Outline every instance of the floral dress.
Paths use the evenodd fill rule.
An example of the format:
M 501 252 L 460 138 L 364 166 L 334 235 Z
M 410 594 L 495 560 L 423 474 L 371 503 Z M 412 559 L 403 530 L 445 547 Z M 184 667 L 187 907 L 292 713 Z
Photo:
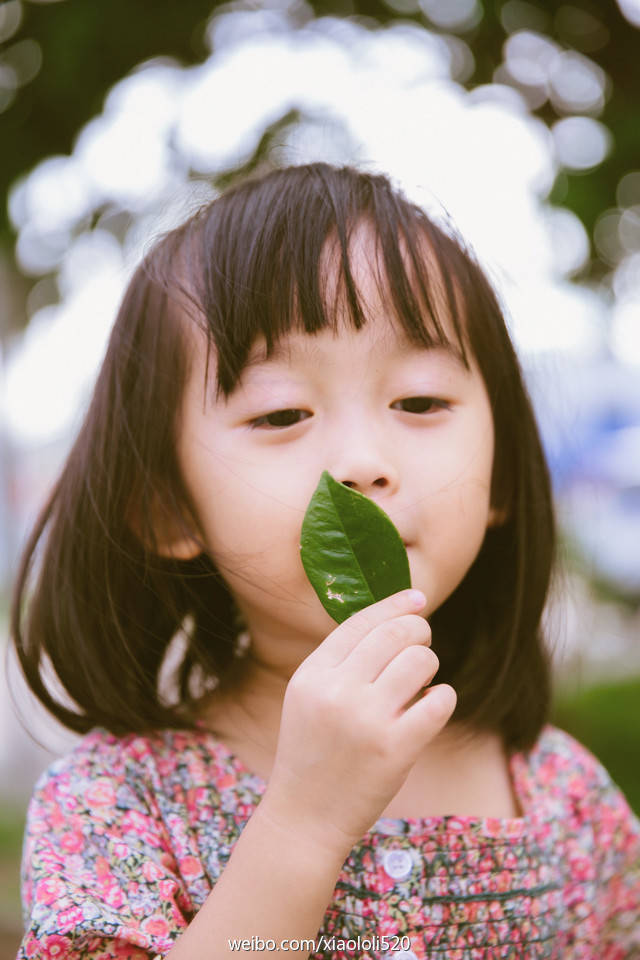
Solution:
M 617 787 L 593 755 L 563 731 L 547 725 L 532 750 L 510 756 L 511 777 L 524 816 L 512 819 L 447 816 L 378 820 L 346 859 L 311 955 L 316 960 L 378 960 L 496 960 L 500 958 L 558 958 L 562 960 L 640 958 L 640 825 Z M 148 960 L 166 955 L 204 902 L 231 855 L 235 843 L 267 786 L 206 729 L 118 737 L 96 727 L 64 758 L 53 763 L 37 782 L 29 808 L 23 853 L 22 884 L 25 932 L 18 957 L 64 960 Z

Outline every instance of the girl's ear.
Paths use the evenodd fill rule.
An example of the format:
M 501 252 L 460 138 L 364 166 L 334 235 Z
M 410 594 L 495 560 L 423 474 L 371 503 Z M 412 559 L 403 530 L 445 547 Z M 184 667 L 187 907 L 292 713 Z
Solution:
M 157 552 L 159 556 L 181 560 L 191 560 L 204 552 L 200 544 L 195 538 L 184 536 L 172 539 L 158 540 Z
M 130 528 L 143 545 L 158 556 L 180 560 L 188 560 L 193 559 L 204 552 L 204 546 L 201 539 L 196 532 L 194 522 L 188 522 L 185 518 L 179 519 L 168 508 L 158 494 L 154 494 L 152 508 L 152 522 L 156 543 L 156 547 L 145 533 L 140 517 L 140 510 L 136 507 L 132 507 L 128 513 L 128 523 Z
M 502 508 L 490 507 L 487 527 L 490 528 L 502 526 L 507 522 L 509 515 L 507 508 Z

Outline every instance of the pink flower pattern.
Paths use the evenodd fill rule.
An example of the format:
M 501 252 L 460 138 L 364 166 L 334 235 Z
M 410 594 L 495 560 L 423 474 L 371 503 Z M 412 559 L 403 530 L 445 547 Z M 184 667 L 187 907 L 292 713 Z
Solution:
M 524 816 L 512 819 L 449 816 L 378 820 L 345 860 L 320 932 L 339 946 L 312 954 L 314 960 L 377 960 L 385 954 L 377 949 L 339 949 L 340 941 L 408 936 L 411 949 L 403 955 L 421 960 L 489 960 L 555 958 L 562 960 L 627 960 L 640 957 L 640 824 L 611 778 L 593 755 L 563 731 L 547 725 L 533 749 L 510 756 L 511 776 Z M 267 786 L 206 729 L 117 736 L 96 727 L 65 757 L 53 763 L 36 784 L 28 812 L 22 868 L 22 890 L 25 932 L 17 960 L 38 957 L 59 960 L 145 960 L 166 954 L 195 915 L 225 867 L 237 839 Z M 385 871 L 390 849 L 409 853 L 410 872 L 396 880 Z

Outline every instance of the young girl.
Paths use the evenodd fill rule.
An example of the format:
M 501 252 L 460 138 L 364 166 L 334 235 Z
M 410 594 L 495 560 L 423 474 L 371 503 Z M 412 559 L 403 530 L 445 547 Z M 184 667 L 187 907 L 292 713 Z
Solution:
M 276 171 L 233 188 L 157 244 L 137 271 L 124 298 L 83 427 L 26 548 L 12 606 L 12 634 L 28 684 L 59 721 L 86 736 L 38 780 L 29 809 L 23 860 L 24 937 L 20 958 L 200 960 L 269 954 L 325 958 L 615 958 L 640 956 L 640 826 L 598 760 L 565 733 L 548 725 L 549 671 L 540 625 L 552 567 L 554 531 L 549 478 L 529 401 L 496 298 L 481 270 L 463 244 L 396 192 L 384 177 L 316 164 Z M 376 502 L 392 518 L 406 545 L 414 590 L 391 595 L 335 626 L 303 573 L 299 544 L 304 512 L 323 470 Z M 56 698 L 42 680 L 52 666 L 68 697 Z M 40 563 L 32 586 L 28 575 L 38 547 Z

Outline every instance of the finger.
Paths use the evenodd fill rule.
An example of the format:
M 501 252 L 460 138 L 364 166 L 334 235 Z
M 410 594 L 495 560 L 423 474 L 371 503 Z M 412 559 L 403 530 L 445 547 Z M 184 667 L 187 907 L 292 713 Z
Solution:
M 386 667 L 380 674 L 374 685 L 377 694 L 388 708 L 400 712 L 421 689 L 431 682 L 439 667 L 438 658 L 428 646 L 415 644 L 404 648 Z
M 415 614 L 426 606 L 426 599 L 421 591 L 405 590 L 383 599 L 357 612 L 333 630 L 307 659 L 324 666 L 334 666 L 342 662 L 362 639 L 377 626 L 395 617 L 410 613 Z
M 456 691 L 449 684 L 443 683 L 428 688 L 422 697 L 410 706 L 406 710 L 396 721 L 396 730 L 402 741 L 406 738 L 425 745 L 442 730 L 449 720 L 455 709 L 457 701 Z
M 407 614 L 392 619 L 376 627 L 361 640 L 344 660 L 343 667 L 352 671 L 359 678 L 373 683 L 386 667 L 406 648 L 412 645 L 429 645 L 431 641 L 431 631 L 426 619 L 415 614 Z

